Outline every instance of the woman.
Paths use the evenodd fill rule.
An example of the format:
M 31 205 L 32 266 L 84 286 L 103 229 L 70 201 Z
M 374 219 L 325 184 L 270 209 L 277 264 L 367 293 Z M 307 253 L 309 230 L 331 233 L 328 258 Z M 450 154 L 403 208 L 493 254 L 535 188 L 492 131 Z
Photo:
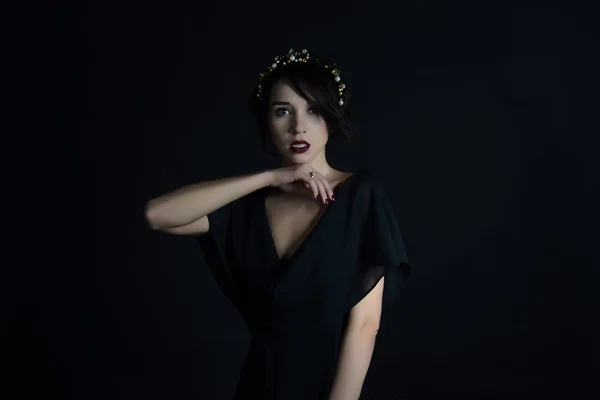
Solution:
M 223 291 L 239 310 L 253 335 L 234 399 L 293 400 L 359 400 L 372 354 L 383 306 L 391 303 L 398 285 L 408 273 L 408 262 L 403 241 L 390 205 L 378 180 L 368 171 L 350 173 L 337 170 L 328 164 L 325 149 L 330 136 L 349 140 L 348 97 L 339 72 L 333 64 L 306 51 L 290 51 L 286 56 L 276 58 L 264 73 L 250 101 L 264 143 L 272 143 L 281 157 L 281 168 L 191 185 L 149 201 L 145 213 L 152 229 L 179 235 L 197 235 L 208 264 Z

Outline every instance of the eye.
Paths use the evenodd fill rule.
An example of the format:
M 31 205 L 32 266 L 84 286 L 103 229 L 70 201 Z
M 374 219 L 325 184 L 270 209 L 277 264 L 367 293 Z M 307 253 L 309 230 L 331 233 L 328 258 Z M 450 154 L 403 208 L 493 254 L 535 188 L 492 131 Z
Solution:
M 275 114 L 278 116 L 280 116 L 288 114 L 290 112 L 289 109 L 285 108 L 278 108 L 275 110 Z
M 313 114 L 319 114 L 319 112 L 316 108 L 312 107 L 310 109 L 309 107 L 308 113 Z

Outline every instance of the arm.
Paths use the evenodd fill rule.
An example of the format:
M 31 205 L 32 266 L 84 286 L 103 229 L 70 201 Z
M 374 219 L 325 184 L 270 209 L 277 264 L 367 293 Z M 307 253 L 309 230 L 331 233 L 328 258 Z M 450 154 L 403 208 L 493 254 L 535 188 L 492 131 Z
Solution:
M 189 185 L 158 197 L 149 201 L 146 206 L 145 215 L 149 225 L 152 229 L 164 231 L 175 234 L 206 233 L 209 227 L 207 215 L 231 202 L 263 187 L 268 186 L 271 178 L 271 171 L 262 172 L 210 181 Z
M 350 311 L 349 321 L 342 341 L 337 369 L 330 394 L 329 400 L 358 400 L 361 394 L 362 386 L 368 370 L 374 348 L 381 315 L 384 281 L 383 276 L 375 287 Z

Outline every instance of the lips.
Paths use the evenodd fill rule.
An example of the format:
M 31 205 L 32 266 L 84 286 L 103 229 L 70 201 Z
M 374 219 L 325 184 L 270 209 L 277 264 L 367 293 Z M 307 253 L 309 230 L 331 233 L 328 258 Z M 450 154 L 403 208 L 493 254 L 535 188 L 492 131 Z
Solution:
M 311 144 L 305 141 L 294 141 L 294 142 L 290 144 L 290 150 L 295 153 L 302 153 L 306 152 L 309 148 Z

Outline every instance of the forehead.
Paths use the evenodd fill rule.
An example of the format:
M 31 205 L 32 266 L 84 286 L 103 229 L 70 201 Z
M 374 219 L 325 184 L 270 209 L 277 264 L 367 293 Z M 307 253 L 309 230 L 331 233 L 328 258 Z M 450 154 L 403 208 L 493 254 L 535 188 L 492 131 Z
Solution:
M 293 87 L 287 80 L 283 79 L 275 83 L 271 90 L 271 101 L 286 101 L 291 103 L 306 104 L 307 102 Z

